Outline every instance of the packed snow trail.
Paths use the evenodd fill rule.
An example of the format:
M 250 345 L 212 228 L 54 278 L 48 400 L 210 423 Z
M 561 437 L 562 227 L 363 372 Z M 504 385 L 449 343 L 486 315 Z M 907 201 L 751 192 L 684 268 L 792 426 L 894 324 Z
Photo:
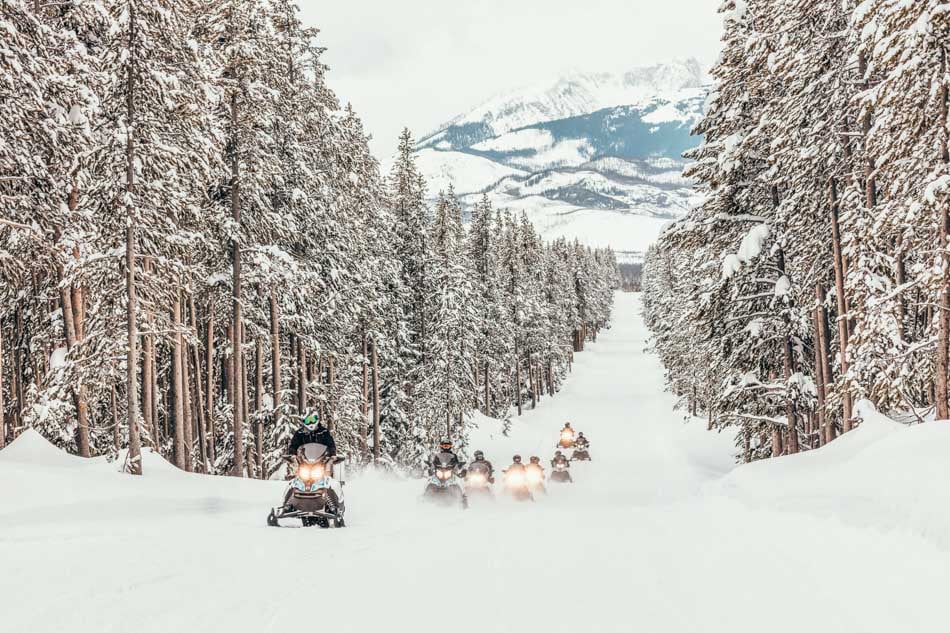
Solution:
M 684 424 L 663 387 L 662 367 L 645 349 L 647 341 L 636 295 L 618 294 L 613 327 L 581 354 L 563 391 L 513 422 L 511 437 L 499 436 L 499 422 L 481 418 L 470 449 L 482 448 L 498 468 L 506 467 L 513 452 L 551 459 L 559 428 L 567 419 L 591 438 L 593 462 L 573 465 L 574 485 L 549 484 L 550 494 L 534 503 L 475 503 L 469 511 L 432 507 L 418 501 L 424 484 L 370 473 L 347 483 L 348 529 L 267 529 L 264 516 L 282 496 L 283 484 L 184 474 L 150 455 L 142 479 L 119 475 L 109 463 L 66 456 L 28 432 L 0 454 L 0 632 L 68 631 L 72 633 L 218 631 L 262 633 L 316 628 L 335 632 L 411 632 L 440 628 L 455 632 L 576 631 L 608 632 L 815 631 L 912 633 L 944 630 L 945 592 L 950 583 L 950 505 L 947 492 L 950 427 L 926 425 L 906 431 L 874 420 L 822 451 L 732 470 L 732 438 L 706 432 L 702 424 Z

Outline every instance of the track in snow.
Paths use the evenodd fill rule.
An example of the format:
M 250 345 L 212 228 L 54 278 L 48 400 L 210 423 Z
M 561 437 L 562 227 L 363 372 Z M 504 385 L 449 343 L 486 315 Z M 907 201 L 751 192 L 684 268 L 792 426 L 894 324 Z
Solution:
M 809 512 L 807 503 L 747 503 L 718 482 L 731 468 L 731 440 L 682 423 L 663 388 L 661 367 L 648 352 L 637 295 L 618 294 L 613 327 L 579 356 L 564 391 L 516 421 L 512 437 L 495 437 L 489 421 L 474 434 L 473 448 L 482 448 L 498 467 L 505 467 L 513 452 L 550 459 L 560 426 L 567 419 L 591 438 L 594 462 L 574 465 L 575 485 L 554 487 L 534 504 L 480 503 L 467 512 L 433 507 L 418 502 L 423 485 L 370 474 L 347 484 L 348 528 L 342 531 L 265 528 L 266 511 L 280 499 L 283 485 L 188 475 L 155 464 L 141 480 L 120 476 L 99 465 L 61 456 L 44 466 L 22 462 L 30 452 L 0 454 L 0 632 L 71 632 L 287 631 L 314 628 L 335 632 L 504 631 L 670 632 L 751 631 L 921 632 L 943 630 L 940 614 L 950 582 L 950 557 L 945 549 L 912 535 L 863 527 L 833 514 Z

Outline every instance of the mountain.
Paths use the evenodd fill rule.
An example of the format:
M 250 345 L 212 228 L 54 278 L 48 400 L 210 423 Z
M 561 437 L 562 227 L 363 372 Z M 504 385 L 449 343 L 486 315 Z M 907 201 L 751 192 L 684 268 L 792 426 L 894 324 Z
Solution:
M 494 98 L 443 125 L 418 141 L 417 160 L 429 183 L 431 196 L 452 185 L 467 206 L 486 192 L 497 206 L 518 211 L 524 210 L 545 236 L 577 238 L 591 245 L 612 246 L 628 260 L 637 260 L 665 223 L 681 215 L 696 201 L 689 182 L 681 176 L 684 151 L 700 143 L 689 131 L 702 114 L 706 96 L 705 75 L 698 61 L 688 60 L 633 69 L 623 73 L 575 73 Z

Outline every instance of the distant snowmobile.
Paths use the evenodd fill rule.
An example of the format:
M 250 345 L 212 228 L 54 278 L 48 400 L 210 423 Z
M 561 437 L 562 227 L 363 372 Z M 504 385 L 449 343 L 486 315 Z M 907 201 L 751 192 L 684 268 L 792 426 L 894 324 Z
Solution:
M 562 429 L 560 433 L 560 438 L 556 447 L 564 449 L 572 448 L 575 443 L 575 432 L 568 421 Z
M 529 487 L 527 472 L 525 466 L 521 463 L 521 459 L 520 455 L 515 455 L 513 459 L 513 463 L 508 469 L 504 471 L 504 479 L 505 491 L 515 499 L 521 501 L 533 501 L 533 496 Z
M 583 433 L 579 433 L 575 441 L 574 448 L 571 458 L 572 461 L 590 461 L 591 459 L 589 452 L 589 441 L 584 437 Z
M 544 469 L 540 464 L 540 457 L 532 456 L 529 463 L 525 468 L 525 473 L 528 490 L 533 494 L 540 492 L 546 494 Z
M 337 527 L 345 527 L 344 514 L 345 509 L 341 481 L 333 477 L 333 465 L 343 462 L 343 457 L 332 457 L 327 454 L 327 446 L 315 443 L 309 443 L 299 447 L 296 457 L 296 471 L 285 495 L 283 505 L 272 510 L 267 519 L 267 525 L 276 527 L 280 526 L 279 519 L 299 518 L 304 526 Z
M 450 453 L 439 453 L 432 456 L 430 476 L 424 492 L 424 498 L 447 505 L 460 504 L 463 508 L 467 507 L 467 499 L 461 485 L 454 455 Z M 460 476 L 465 477 L 464 469 Z
M 475 495 L 488 496 L 493 496 L 491 485 L 493 479 L 491 475 L 490 466 L 485 462 L 474 462 L 469 467 L 465 476 L 464 485 L 465 492 L 468 497 Z
M 570 483 L 573 481 L 569 470 L 569 460 L 558 451 L 555 457 L 552 461 L 552 471 L 549 478 L 551 482 Z

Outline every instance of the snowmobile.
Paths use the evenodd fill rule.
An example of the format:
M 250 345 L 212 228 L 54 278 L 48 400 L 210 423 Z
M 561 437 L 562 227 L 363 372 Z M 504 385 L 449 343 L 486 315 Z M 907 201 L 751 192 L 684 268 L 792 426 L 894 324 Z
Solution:
M 541 493 L 547 494 L 544 482 L 545 480 L 543 468 L 538 464 L 533 463 L 526 466 L 525 471 L 525 477 L 528 489 L 532 494 Z
M 521 501 L 533 501 L 534 497 L 529 487 L 526 469 L 522 468 L 520 469 L 511 469 L 504 471 L 504 483 L 506 492 L 516 500 Z
M 590 444 L 587 439 L 582 437 L 577 440 L 574 444 L 574 451 L 571 455 L 571 462 L 590 462 Z
M 569 462 L 557 462 L 552 466 L 552 471 L 548 479 L 553 482 L 568 483 L 572 483 L 572 478 L 569 469 Z
M 273 508 L 267 518 L 267 525 L 278 528 L 280 519 L 296 518 L 300 519 L 304 527 L 317 526 L 324 528 L 345 526 L 344 513 L 342 457 L 332 457 L 327 455 L 327 448 L 324 444 L 311 443 L 301 446 L 296 455 L 296 470 L 284 498 L 283 506 Z M 333 464 L 340 464 L 336 471 L 337 478 L 331 475 Z
M 464 489 L 467 496 L 477 495 L 493 497 L 491 486 L 493 482 L 488 466 L 483 463 L 474 463 L 467 471 L 464 482 Z
M 558 443 L 556 445 L 557 448 L 566 449 L 573 448 L 575 443 L 575 437 L 574 433 L 572 429 L 563 429 L 560 434 L 560 438 Z
M 456 473 L 456 467 L 451 464 L 452 456 L 447 453 L 440 453 L 433 456 L 432 462 L 431 475 L 424 492 L 424 498 L 436 502 L 446 505 L 460 504 L 463 508 L 467 508 L 467 499 L 460 483 L 459 474 L 463 480 L 467 474 L 462 469 L 461 473 Z

